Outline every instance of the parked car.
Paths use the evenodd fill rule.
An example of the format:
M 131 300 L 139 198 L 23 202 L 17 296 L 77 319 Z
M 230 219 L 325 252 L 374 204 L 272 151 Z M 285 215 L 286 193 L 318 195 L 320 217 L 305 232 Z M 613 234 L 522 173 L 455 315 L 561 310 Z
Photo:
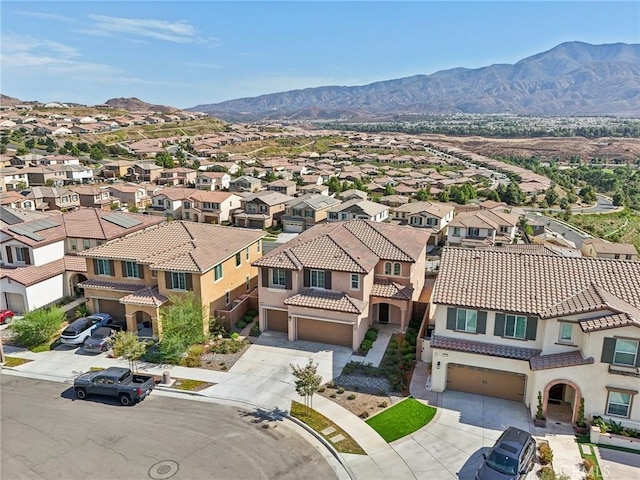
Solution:
M 108 325 L 106 326 L 100 327 L 94 330 L 91 336 L 84 341 L 83 346 L 84 351 L 88 353 L 100 353 L 109 349 L 112 338 L 116 332 L 120 330 L 120 327 L 113 325 Z
M 107 324 L 112 321 L 112 317 L 108 314 L 104 313 L 97 313 L 86 317 L 81 317 L 70 324 L 62 333 L 60 337 L 61 343 L 69 345 L 80 345 L 91 336 L 94 330 Z
M 11 323 L 12 320 L 14 316 L 14 312 L 10 310 L 3 309 L 1 310 L 0 311 L 0 324 L 6 324 Z
M 94 394 L 117 397 L 122 405 L 128 406 L 140 401 L 150 394 L 155 385 L 153 376 L 149 375 L 134 374 L 130 369 L 119 367 L 110 367 L 101 371 L 93 371 L 85 373 L 78 377 L 74 382 L 74 389 L 78 398 L 82 400 L 86 399 L 88 395 Z
M 528 473 L 532 470 L 536 453 L 536 443 L 534 438 L 526 431 L 513 427 L 509 427 L 502 434 L 491 449 L 488 454 L 482 454 L 484 461 L 476 473 L 476 480 L 524 480 Z

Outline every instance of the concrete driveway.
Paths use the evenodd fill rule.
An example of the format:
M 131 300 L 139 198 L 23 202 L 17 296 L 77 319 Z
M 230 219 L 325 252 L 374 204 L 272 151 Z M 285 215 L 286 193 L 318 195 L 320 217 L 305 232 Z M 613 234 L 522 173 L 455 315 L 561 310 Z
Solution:
M 603 478 L 607 480 L 637 479 L 640 471 L 640 454 L 615 450 L 607 448 L 600 448 L 596 447 L 594 450 L 596 454 Z
M 472 480 L 482 460 L 481 454 L 487 450 L 507 427 L 512 426 L 531 432 L 530 415 L 523 403 L 454 391 L 442 392 L 442 405 L 433 421 L 426 427 L 412 435 L 392 443 L 392 447 L 401 455 L 418 479 L 423 478 L 432 480 L 451 479 Z M 535 474 L 531 473 L 529 477 L 534 478 Z

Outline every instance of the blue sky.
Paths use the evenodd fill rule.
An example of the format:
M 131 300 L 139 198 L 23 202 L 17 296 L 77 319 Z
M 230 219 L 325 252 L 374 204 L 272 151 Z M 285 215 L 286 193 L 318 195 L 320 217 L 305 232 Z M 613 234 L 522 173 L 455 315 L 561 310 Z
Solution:
M 1 92 L 24 100 L 63 101 L 93 104 L 115 97 L 137 97 L 145 101 L 185 108 L 199 104 L 322 85 L 357 85 L 457 67 L 475 68 L 497 63 L 512 63 L 567 41 L 577 40 L 592 43 L 640 43 L 640 2 L 544 1 L 393 2 L 371 1 L 287 1 L 283 2 L 149 1 L 1 1 Z

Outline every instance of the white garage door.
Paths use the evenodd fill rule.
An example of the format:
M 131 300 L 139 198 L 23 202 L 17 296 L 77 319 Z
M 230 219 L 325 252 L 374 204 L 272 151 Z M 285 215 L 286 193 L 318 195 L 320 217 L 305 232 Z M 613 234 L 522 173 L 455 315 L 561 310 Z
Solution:
M 5 292 L 5 300 L 7 304 L 7 308 L 17 314 L 20 314 L 24 312 L 25 308 L 24 296 L 22 294 Z
M 303 226 L 302 224 L 292 223 L 284 223 L 283 227 L 283 231 L 289 233 L 299 233 L 303 231 Z

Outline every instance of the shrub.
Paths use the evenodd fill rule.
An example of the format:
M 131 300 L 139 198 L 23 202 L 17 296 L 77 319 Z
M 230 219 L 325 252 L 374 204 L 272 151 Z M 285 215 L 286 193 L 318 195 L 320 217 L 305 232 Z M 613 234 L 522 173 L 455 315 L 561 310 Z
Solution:
M 556 480 L 556 475 L 552 468 L 547 466 L 543 466 L 545 467 L 542 467 L 539 473 L 540 480 Z
M 385 408 L 387 407 L 387 403 L 388 402 L 384 401 L 378 404 L 379 409 L 380 408 Z
M 344 389 L 343 387 L 339 387 L 337 391 L 338 394 L 343 394 L 345 390 Z
M 415 359 L 415 354 L 413 353 L 406 353 L 403 357 L 406 361 L 413 362 Z
M 76 318 L 78 318 L 86 316 L 90 314 L 90 312 L 86 304 L 80 304 L 76 309 L 74 313 Z
M 257 322 L 253 324 L 249 333 L 249 335 L 254 336 L 259 336 L 261 332 L 260 331 L 260 326 Z
M 538 448 L 539 452 L 540 463 L 543 465 L 547 465 L 552 463 L 553 459 L 553 453 L 548 443 L 541 443 Z
M 330 396 L 330 398 L 335 398 L 337 397 L 336 393 L 332 393 Z
M 377 329 L 370 328 L 366 333 L 364 338 L 369 341 L 373 342 L 377 339 L 378 333 Z
M 364 340 L 363 340 L 360 347 L 365 353 L 369 351 L 372 347 L 372 341 L 366 339 Z
M 236 323 L 236 327 L 241 330 L 241 329 L 245 328 L 247 324 L 242 320 L 241 320 Z
M 53 336 L 57 333 L 66 317 L 64 311 L 59 307 L 53 307 L 37 309 L 28 313 L 21 319 L 14 320 L 10 327 L 15 334 L 15 339 L 18 344 L 28 348 L 44 344 L 50 341 Z
M 358 416 L 363 419 L 365 419 L 369 417 L 369 413 L 366 411 L 362 411 L 364 412 L 361 412 Z
M 256 311 L 252 310 L 248 310 L 246 314 L 245 313 L 245 317 L 248 317 L 252 319 L 256 317 L 259 314 Z
M 392 350 L 396 350 L 398 347 L 398 343 L 394 340 L 392 340 L 388 345 L 388 349 Z
M 348 400 L 354 400 L 356 397 L 356 395 L 352 393 L 353 394 L 349 394 L 347 397 Z
M 240 336 L 239 333 L 235 332 L 231 334 L 230 338 L 235 340 L 236 339 Z
M 588 473 L 592 472 L 595 467 L 595 463 L 593 460 L 586 458 L 584 459 L 583 460 L 583 466 L 586 472 Z
M 219 336 L 223 336 L 223 337 L 227 335 L 227 332 L 224 326 L 216 322 L 212 321 L 209 325 L 209 331 L 212 337 L 216 338 Z
M 251 323 L 254 319 L 254 317 L 245 314 L 243 317 L 243 321 L 247 324 Z
M 328 388 L 336 388 L 336 386 L 334 381 L 331 381 L 326 384 Z
M 322 387 L 318 388 L 317 392 L 320 393 L 325 392 L 326 390 L 326 388 L 325 387 Z

